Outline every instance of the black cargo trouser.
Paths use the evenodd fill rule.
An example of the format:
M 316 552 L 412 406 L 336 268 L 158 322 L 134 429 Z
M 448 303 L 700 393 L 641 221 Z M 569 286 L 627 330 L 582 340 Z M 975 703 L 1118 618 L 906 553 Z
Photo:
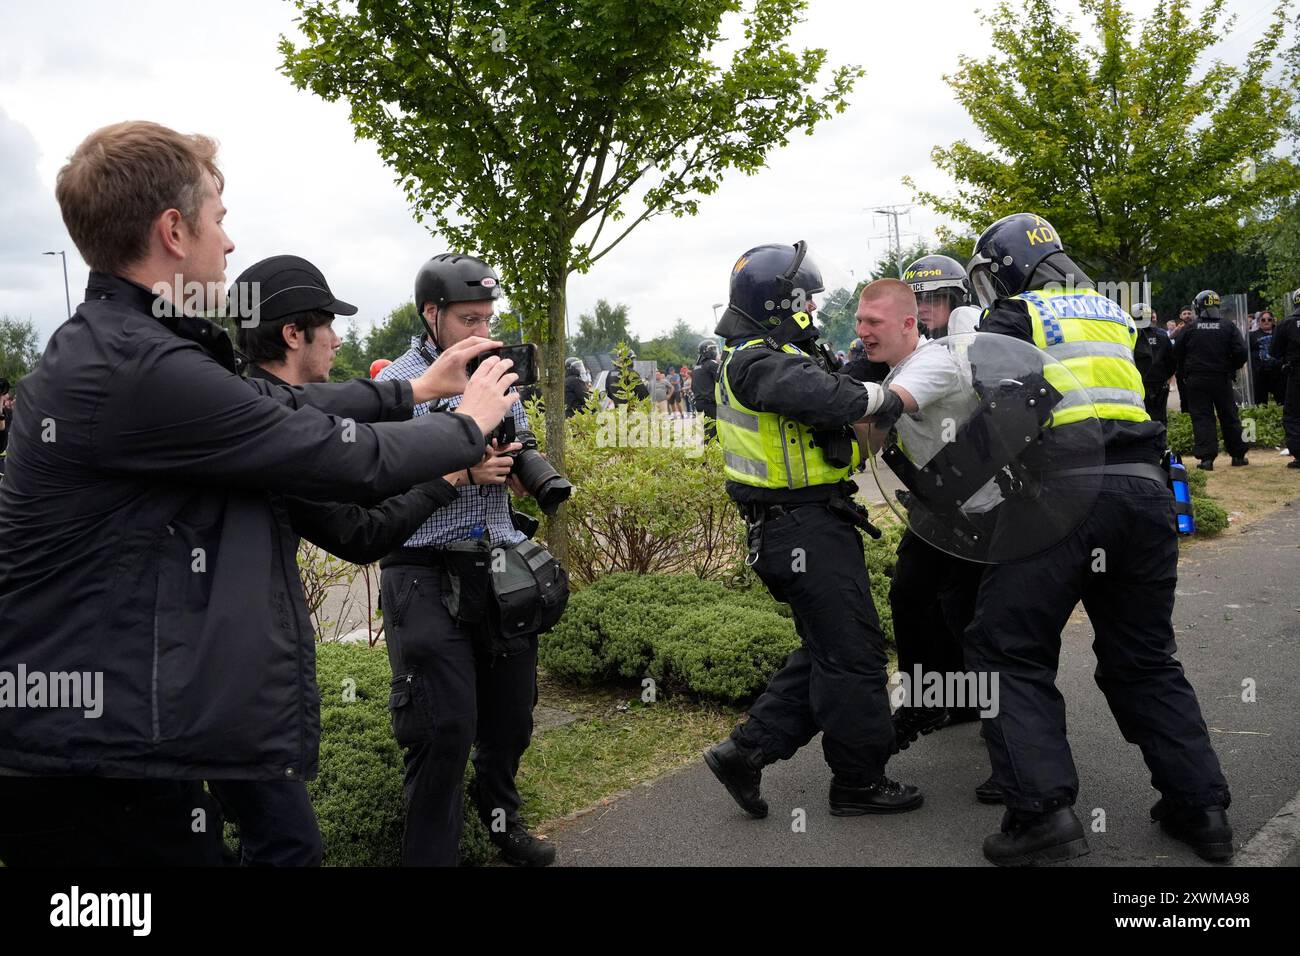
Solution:
M 219 805 L 203 788 L 202 781 L 68 777 L 0 777 L 0 859 L 7 867 L 162 866 L 215 866 L 223 863 L 222 816 Z
M 1167 424 L 1167 412 L 1170 389 L 1168 380 L 1157 382 L 1144 383 L 1145 396 L 1144 401 L 1146 410 L 1151 419 L 1162 424 Z
M 761 545 L 754 569 L 776 600 L 790 604 L 802 646 L 794 651 L 749 711 L 749 719 L 732 733 L 740 745 L 761 751 L 766 763 L 790 757 L 821 730 L 824 758 L 836 776 L 847 781 L 870 781 L 882 776 L 894 738 L 886 682 L 887 658 L 885 640 L 872 598 L 859 530 L 821 505 L 807 505 L 763 522 Z
M 247 866 L 310 867 L 322 865 L 322 839 L 305 782 L 298 780 L 272 780 L 250 781 L 218 780 L 208 782 L 209 789 L 220 803 L 227 817 L 238 826 L 240 838 L 240 865 Z
M 509 655 L 491 654 L 479 647 L 470 631 L 454 622 L 443 603 L 441 569 L 396 563 L 381 570 L 381 587 L 387 647 L 393 674 L 390 707 L 395 737 L 404 751 L 406 816 L 402 857 L 404 865 L 457 865 L 463 820 L 463 777 L 472 746 L 477 810 L 491 832 L 519 822 L 520 797 L 514 783 L 520 760 L 530 743 L 536 698 L 537 638 L 523 639 L 524 650 Z
M 890 599 L 899 672 L 911 677 L 918 665 L 924 673 L 957 674 L 965 671 L 964 634 L 973 617 L 984 566 L 958 558 L 944 552 L 908 531 L 899 543 Z M 969 706 L 965 711 L 954 711 L 957 717 L 971 716 Z
M 1272 401 L 1281 406 L 1285 401 L 1285 375 L 1280 367 L 1274 365 L 1267 368 L 1256 368 L 1253 378 L 1254 402 L 1255 406 L 1263 406 Z
M 1296 459 L 1300 461 L 1300 361 L 1289 366 L 1286 377 L 1286 391 L 1283 409 L 1283 425 L 1285 437 L 1290 454 Z
M 967 663 L 978 671 L 996 675 L 996 716 L 984 720 L 985 733 L 996 782 L 1004 791 L 1008 808 L 1038 811 L 1075 802 L 1079 782 L 1067 740 L 1065 704 L 1055 683 L 1063 628 L 1080 598 L 1094 630 L 1095 677 L 1125 739 L 1140 748 L 1156 789 L 1173 803 L 1189 806 L 1227 805 L 1228 788 L 1210 741 L 1195 693 L 1178 662 L 1172 620 L 1177 572 L 1178 546 L 1172 495 L 1162 483 L 1140 478 L 1106 476 L 1089 516 L 1067 539 L 1049 551 L 1026 560 L 988 567 L 979 593 L 975 620 L 967 633 Z
M 1244 456 L 1248 449 L 1244 440 L 1230 375 L 1225 374 L 1193 374 L 1187 376 L 1188 404 L 1193 427 L 1194 453 L 1200 460 L 1212 460 L 1217 457 L 1219 443 L 1215 425 L 1216 414 L 1222 434 L 1224 446 L 1232 457 Z

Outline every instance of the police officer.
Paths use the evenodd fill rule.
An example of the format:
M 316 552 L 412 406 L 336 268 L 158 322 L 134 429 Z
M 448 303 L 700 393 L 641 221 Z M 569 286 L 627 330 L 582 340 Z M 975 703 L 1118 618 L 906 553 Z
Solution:
M 706 441 L 716 440 L 716 389 L 719 365 L 719 352 L 717 342 L 711 338 L 699 342 L 697 364 L 692 370 L 692 390 L 696 409 L 704 418 L 704 432 Z
M 768 814 L 760 789 L 762 766 L 790 757 L 821 731 L 825 758 L 833 772 L 829 807 L 834 815 L 901 812 L 919 807 L 923 798 L 917 788 L 893 782 L 883 773 L 894 742 L 886 680 L 886 646 L 872 598 L 858 529 L 867 523 L 850 498 L 855 487 L 848 479 L 862 460 L 848 426 L 869 416 L 898 414 L 903 406 L 897 394 L 830 371 L 832 359 L 815 341 L 818 333 L 810 315 L 811 297 L 822 290 L 822 280 L 801 242 L 794 246 L 767 244 L 748 250 L 732 268 L 729 305 L 715 330 L 726 342 L 717 391 L 718 434 L 724 453 L 727 490 L 748 522 L 749 562 L 776 599 L 791 605 L 802 646 L 794 651 L 729 739 L 707 751 L 705 761 L 743 810 L 757 818 Z
M 1138 334 L 1130 316 L 1092 288 L 1090 280 L 1067 255 L 1050 222 L 1024 213 L 996 222 L 979 239 L 969 268 L 973 287 L 986 307 L 979 331 L 1007 335 L 1035 344 L 1073 373 L 1039 445 L 1023 459 L 1042 481 L 1038 503 L 1069 499 L 1081 484 L 1101 485 L 1088 514 L 1065 540 L 1038 556 L 986 568 L 966 646 L 968 665 L 1000 676 L 999 712 L 983 725 L 996 779 L 1007 807 L 1000 832 L 984 840 L 985 857 L 1004 866 L 1065 860 L 1088 852 L 1082 825 L 1071 808 L 1078 794 L 1078 779 L 1066 737 L 1064 701 L 1055 685 L 1062 628 L 1081 599 L 1095 631 L 1096 677 L 1125 739 L 1138 745 L 1161 797 L 1151 812 L 1165 830 L 1207 859 L 1224 860 L 1234 852 L 1226 810 L 1230 796 L 1193 690 L 1176 658 L 1172 623 L 1179 549 L 1172 500 L 1161 465 L 1165 430 L 1147 416 L 1132 352 Z M 1058 472 L 1083 430 L 1094 429 L 1094 408 L 1105 445 L 1105 473 L 1086 477 Z M 1000 521 L 1019 505 L 1013 496 L 1000 507 Z
M 1271 353 L 1280 359 L 1285 390 L 1283 413 L 1283 425 L 1288 449 L 1294 460 L 1288 464 L 1287 468 L 1300 469 L 1300 287 L 1286 296 L 1288 315 L 1277 327 L 1271 347 Z
M 974 331 L 979 315 L 978 311 L 971 307 L 971 296 L 964 267 L 952 257 L 940 255 L 929 255 L 915 261 L 904 271 L 903 281 L 909 285 L 917 298 L 918 319 L 925 335 L 932 339 L 944 338 L 950 331 L 954 334 Z
M 537 634 L 506 635 L 488 626 L 465 624 L 464 618 L 487 615 L 484 579 L 465 577 L 455 589 L 447 585 L 453 574 L 470 571 L 456 561 L 477 542 L 485 541 L 495 550 L 521 547 L 527 536 L 517 528 L 505 484 L 516 494 L 528 494 L 517 478 L 503 467 L 470 473 L 470 480 L 458 489 L 458 500 L 433 515 L 405 544 L 381 561 L 381 590 L 393 682 L 390 706 L 395 736 L 404 751 L 406 821 L 402 861 L 407 865 L 456 865 L 462 825 L 462 780 L 472 744 L 475 786 L 471 797 L 492 841 L 510 863 L 547 866 L 556 858 L 554 846 L 529 834 L 519 815 L 520 799 L 514 780 L 520 760 L 530 742 L 536 698 Z M 451 253 L 433 257 L 421 267 L 415 281 L 415 300 L 426 334 L 412 340 L 412 348 L 380 373 L 380 380 L 411 378 L 420 374 L 442 351 L 473 334 L 485 334 L 501 292 L 497 273 L 479 258 Z M 519 403 L 511 409 L 517 433 L 528 432 L 528 416 Z M 415 407 L 417 416 L 432 410 L 427 404 Z M 443 401 L 443 407 L 454 408 L 458 398 Z
M 1216 415 L 1233 466 L 1247 466 L 1247 445 L 1244 440 L 1233 390 L 1233 375 L 1245 364 L 1248 354 L 1246 344 L 1239 330 L 1222 315 L 1220 296 L 1211 289 L 1198 294 L 1193 304 L 1195 320 L 1177 336 L 1174 348 L 1176 365 L 1186 383 L 1188 408 L 1192 420 L 1195 454 L 1200 460 L 1197 468 L 1212 470 L 1219 444 L 1215 428 Z
M 629 391 L 635 400 L 647 400 L 650 395 L 649 389 L 636 371 L 634 365 L 636 357 L 635 351 L 629 349 L 627 353 L 626 365 L 616 361 L 615 366 L 608 374 L 605 387 L 607 396 L 615 406 L 626 404 L 628 400 L 622 396 Z
M 1173 345 L 1166 331 L 1159 327 L 1157 312 L 1148 304 L 1136 303 L 1132 314 L 1139 327 L 1139 346 L 1145 343 L 1145 349 L 1139 348 L 1135 350 L 1135 361 L 1142 375 L 1145 407 L 1151 419 L 1162 424 L 1167 424 L 1167 409 L 1170 391 L 1169 380 L 1174 372 L 1174 360 Z
M 566 360 L 565 367 L 565 410 L 566 418 L 570 418 L 584 409 L 590 392 L 590 386 L 586 376 L 586 368 L 580 359 L 576 357 L 571 357 Z

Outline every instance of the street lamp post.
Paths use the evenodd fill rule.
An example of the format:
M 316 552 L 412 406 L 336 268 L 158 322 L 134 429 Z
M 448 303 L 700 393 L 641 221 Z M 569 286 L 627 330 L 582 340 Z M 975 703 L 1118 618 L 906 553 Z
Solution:
M 63 270 L 65 289 L 65 301 L 67 308 L 67 317 L 71 318 L 72 314 L 68 281 L 66 259 L 66 251 L 46 251 L 41 254 L 46 255 L 53 256 L 57 255 L 61 257 L 63 262 Z

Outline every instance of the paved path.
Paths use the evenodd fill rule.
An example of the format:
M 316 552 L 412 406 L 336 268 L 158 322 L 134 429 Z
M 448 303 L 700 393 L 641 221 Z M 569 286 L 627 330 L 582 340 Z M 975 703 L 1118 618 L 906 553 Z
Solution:
M 758 822 L 743 815 L 701 761 L 551 831 L 564 865 L 986 865 L 979 847 L 984 836 L 997 829 L 1002 809 L 977 804 L 971 789 L 987 776 L 987 759 L 975 725 L 964 725 L 925 738 L 890 763 L 891 776 L 921 786 L 927 798 L 923 809 L 897 817 L 833 818 L 825 806 L 829 776 L 817 740 L 790 760 L 765 769 L 764 790 L 773 812 Z M 1184 550 L 1175 616 L 1181 659 L 1195 687 L 1233 791 L 1232 817 L 1240 846 L 1248 840 L 1300 791 L 1300 710 L 1296 688 L 1300 673 L 1300 501 L 1254 523 L 1244 533 Z M 1095 809 L 1105 811 L 1106 832 L 1088 834 L 1093 853 L 1068 865 L 1207 865 L 1149 823 L 1148 811 L 1156 796 L 1137 748 L 1124 742 L 1092 678 L 1091 629 L 1079 611 L 1065 633 L 1059 684 L 1066 698 L 1071 741 L 1082 784 L 1077 809 L 1087 825 Z M 792 832 L 792 810 L 806 810 L 807 832 Z M 1255 681 L 1257 703 L 1242 703 L 1242 681 Z

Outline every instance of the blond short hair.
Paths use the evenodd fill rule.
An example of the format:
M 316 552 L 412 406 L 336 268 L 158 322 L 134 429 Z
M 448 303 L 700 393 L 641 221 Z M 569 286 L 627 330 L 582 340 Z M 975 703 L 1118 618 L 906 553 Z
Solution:
M 191 227 L 198 232 L 198 215 L 206 190 L 206 173 L 212 173 L 219 193 L 225 184 L 216 163 L 217 141 L 199 134 L 182 134 L 154 122 L 130 121 L 107 126 L 93 132 L 80 145 L 58 174 L 55 192 L 67 230 L 90 269 L 109 274 L 119 273 L 146 256 L 150 230 L 156 218 L 168 209 L 176 208 Z
M 908 314 L 915 314 L 917 310 L 917 302 L 915 294 L 910 286 L 900 280 L 892 278 L 882 278 L 873 281 L 864 287 L 861 294 L 860 301 L 869 302 L 887 298 L 894 300 L 896 304 L 906 308 Z

